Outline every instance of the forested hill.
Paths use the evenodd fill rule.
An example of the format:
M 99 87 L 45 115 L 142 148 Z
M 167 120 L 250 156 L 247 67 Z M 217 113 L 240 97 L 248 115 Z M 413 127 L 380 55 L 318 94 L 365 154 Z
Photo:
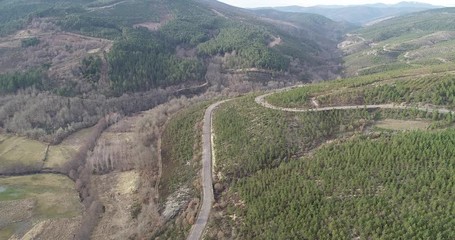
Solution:
M 301 12 L 319 14 L 336 21 L 345 21 L 360 25 L 367 25 L 390 18 L 400 16 L 411 13 L 437 8 L 440 8 L 434 5 L 415 2 L 402 2 L 395 4 L 384 4 L 380 3 L 376 4 L 354 5 L 343 6 L 341 5 L 326 6 L 322 5 L 310 7 L 291 6 L 279 7 L 273 8 L 283 12 Z
M 73 64 L 71 73 L 55 73 L 44 83 L 18 80 L 19 84 L 1 83 L 10 87 L 0 89 L 3 93 L 34 86 L 44 90 L 51 88 L 58 89 L 59 94 L 76 95 L 95 89 L 101 90 L 105 93 L 117 95 L 127 92 L 145 91 L 150 89 L 193 82 L 204 82 L 208 64 L 217 56 L 221 65 L 221 70 L 258 69 L 279 73 L 290 73 L 294 79 L 324 79 L 333 77 L 338 73 L 339 55 L 336 49 L 336 44 L 348 28 L 323 17 L 306 14 L 293 14 L 293 19 L 284 19 L 275 13 L 266 14 L 262 12 L 257 15 L 253 12 L 236 8 L 214 1 L 177 0 L 173 1 L 149 0 L 84 0 L 20 1 L 1 1 L 0 6 L 0 35 L 6 39 L 17 35 L 17 31 L 26 30 L 23 47 L 30 51 L 48 46 L 52 39 L 44 39 L 43 35 L 53 35 L 55 29 L 91 37 L 109 40 L 114 46 L 102 48 L 97 54 L 98 47 L 88 48 L 90 54 L 81 54 L 71 61 L 79 61 L 79 67 Z M 39 70 L 44 74 L 55 70 L 53 59 L 46 59 L 41 62 L 38 60 L 20 67 L 16 64 L 0 64 L 0 72 L 11 74 L 18 71 Z M 66 62 L 65 56 L 71 55 L 71 46 L 68 42 L 65 49 L 68 53 L 60 58 L 60 62 Z
M 341 64 L 341 54 L 337 49 L 337 43 L 348 28 L 323 17 L 306 14 L 294 15 L 295 19 L 280 18 L 272 12 L 268 14 L 235 8 L 215 1 L 194 0 L 35 0 L 0 0 L 0 127 L 6 131 L 57 142 L 72 132 L 95 124 L 101 117 L 110 112 L 130 114 L 150 108 L 174 95 L 183 93 L 178 89 L 196 89 L 203 92 L 206 88 L 197 88 L 208 81 L 208 87 L 217 91 L 227 88 L 245 92 L 265 86 L 270 87 L 277 86 L 278 81 L 285 81 L 329 79 L 338 76 Z
M 455 8 L 441 8 L 407 15 L 387 20 L 368 27 L 367 28 L 359 29 L 358 33 L 362 34 L 363 36 L 376 41 L 382 41 L 393 37 L 397 37 L 405 34 L 426 32 L 447 31 L 455 31 Z
M 349 75 L 363 75 L 382 72 L 394 69 L 433 65 L 453 63 L 455 60 L 455 8 L 444 8 L 415 13 L 391 19 L 363 28 L 351 32 L 348 36 L 346 40 L 339 45 L 345 54 L 344 62 L 345 72 Z

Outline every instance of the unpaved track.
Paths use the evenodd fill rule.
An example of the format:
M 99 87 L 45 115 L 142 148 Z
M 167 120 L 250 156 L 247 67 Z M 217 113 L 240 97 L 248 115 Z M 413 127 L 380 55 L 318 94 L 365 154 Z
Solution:
M 199 211 L 198 216 L 196 222 L 192 227 L 189 235 L 188 236 L 187 240 L 197 240 L 201 239 L 214 201 L 213 185 L 212 180 L 212 147 L 211 143 L 212 133 L 212 114 L 215 109 L 221 104 L 229 100 L 224 100 L 215 103 L 211 105 L 206 109 L 203 121 L 202 144 L 202 176 L 203 198 L 202 205 Z
M 289 112 L 303 112 L 322 111 L 339 110 L 362 109 L 375 109 L 379 108 L 384 109 L 415 109 L 421 111 L 426 111 L 430 112 L 437 111 L 444 114 L 450 113 L 454 114 L 455 112 L 444 108 L 424 107 L 416 107 L 404 105 L 392 104 L 363 105 L 334 106 L 330 107 L 313 108 L 309 109 L 297 108 L 291 108 L 281 107 L 275 106 L 267 102 L 265 99 L 268 96 L 278 92 L 282 92 L 284 90 L 278 90 L 278 91 L 259 96 L 255 98 L 255 102 L 267 108 L 277 110 Z M 289 88 L 285 89 L 288 90 Z

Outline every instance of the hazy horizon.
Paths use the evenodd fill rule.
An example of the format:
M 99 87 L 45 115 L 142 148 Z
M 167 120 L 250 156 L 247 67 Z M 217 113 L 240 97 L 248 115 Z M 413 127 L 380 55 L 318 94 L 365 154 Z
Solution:
M 266 1 L 260 0 L 251 0 L 247 1 L 241 0 L 218 0 L 218 1 L 231 5 L 238 7 L 246 8 L 265 7 L 293 6 L 294 5 L 298 6 L 307 7 L 319 5 L 354 5 L 373 4 L 377 3 L 394 4 L 401 2 L 414 2 L 425 3 L 440 6 L 452 7 L 455 6 L 455 2 L 453 3 L 447 3 L 447 0 L 428 0 L 414 1 L 392 0 L 373 1 L 363 0 L 308 0 L 304 1 L 298 0 L 270 0 Z

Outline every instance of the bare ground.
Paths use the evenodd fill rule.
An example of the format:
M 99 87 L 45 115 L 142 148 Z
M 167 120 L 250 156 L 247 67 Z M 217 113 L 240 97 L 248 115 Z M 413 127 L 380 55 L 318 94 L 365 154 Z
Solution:
M 137 131 L 138 126 L 149 112 L 145 111 L 133 116 L 125 117 L 104 131 L 98 140 L 94 149 L 87 159 L 88 163 L 92 164 L 93 172 L 104 175 L 93 175 L 91 184 L 99 194 L 100 200 L 106 209 L 92 235 L 92 239 L 122 239 L 147 237 L 162 226 L 163 222 L 159 212 L 159 207 L 156 202 L 158 194 L 155 183 L 159 177 L 159 160 L 155 158 L 151 148 L 144 146 Z M 140 167 L 146 165 L 150 167 Z
M 268 46 L 271 48 L 273 48 L 273 47 L 281 44 L 282 43 L 282 39 L 279 37 L 277 37 L 273 36 L 273 38 L 271 42 L 270 42 Z
M 95 187 L 100 196 L 100 200 L 105 207 L 105 211 L 100 220 L 92 236 L 94 240 L 98 239 L 102 240 L 109 239 L 127 239 L 131 235 L 131 231 L 137 223 L 131 214 L 137 193 L 139 184 L 139 173 L 135 171 L 129 171 L 127 172 L 116 172 L 104 175 L 100 175 L 92 177 L 92 181 L 93 187 Z
M 404 120 L 388 119 L 384 119 L 386 120 L 378 121 L 375 125 L 376 127 L 393 130 L 399 130 L 397 131 L 404 130 L 426 130 L 431 125 L 431 121 L 418 121 Z
M 173 19 L 171 18 L 173 18 L 171 14 L 167 14 L 162 17 L 161 18 L 159 22 L 147 22 L 136 24 L 135 23 L 134 27 L 144 27 L 151 31 L 156 31 L 160 29 L 161 27 L 167 23 Z

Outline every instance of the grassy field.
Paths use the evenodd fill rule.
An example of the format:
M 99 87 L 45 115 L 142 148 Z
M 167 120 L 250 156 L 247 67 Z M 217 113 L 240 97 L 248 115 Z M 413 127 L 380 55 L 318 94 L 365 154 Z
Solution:
M 19 137 L 10 135 L 6 135 L 2 134 L 0 137 L 0 168 L 5 169 L 13 166 L 17 164 L 21 164 L 27 166 L 42 166 L 45 156 L 47 145 L 41 142 L 33 140 L 28 139 L 23 137 Z
M 55 168 L 60 166 L 72 158 L 79 148 L 83 145 L 85 140 L 89 137 L 93 129 L 91 128 L 87 128 L 76 132 L 72 134 L 62 141 L 60 144 L 49 147 L 48 155 L 45 162 L 44 167 L 51 168 Z
M 24 233 L 31 227 L 38 222 L 51 219 L 71 218 L 79 216 L 82 210 L 78 195 L 75 189 L 74 182 L 65 176 L 49 174 L 42 174 L 40 175 L 35 175 L 4 178 L 0 178 L 0 239 L 7 239 L 14 233 Z

